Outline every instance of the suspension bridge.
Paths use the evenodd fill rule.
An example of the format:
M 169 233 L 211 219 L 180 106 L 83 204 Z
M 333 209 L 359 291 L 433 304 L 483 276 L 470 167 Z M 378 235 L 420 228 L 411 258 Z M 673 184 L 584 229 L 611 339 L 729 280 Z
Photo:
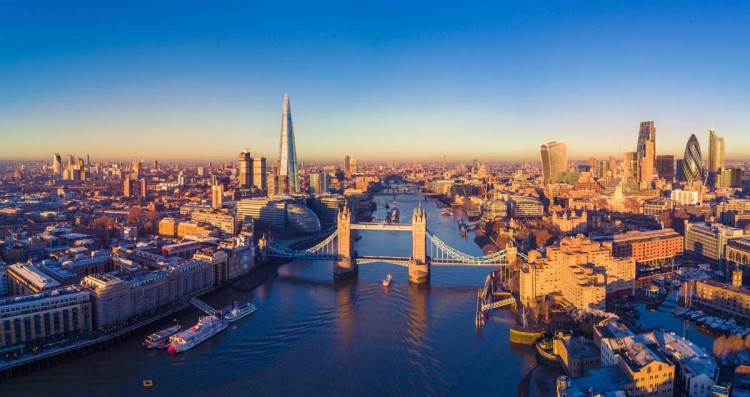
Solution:
M 515 262 L 517 256 L 526 257 L 518 252 L 516 248 L 510 246 L 503 250 L 483 256 L 473 256 L 455 249 L 427 229 L 425 211 L 420 207 L 414 210 L 411 224 L 368 223 L 351 223 L 351 211 L 346 206 L 339 212 L 337 227 L 332 233 L 315 245 L 305 249 L 296 249 L 277 244 L 273 241 L 268 244 L 268 256 L 293 259 L 331 260 L 336 262 L 333 276 L 342 277 L 356 273 L 358 265 L 379 262 L 385 262 L 409 268 L 409 278 L 411 282 L 418 283 L 426 282 L 429 276 L 431 266 L 485 266 L 502 267 L 501 277 L 505 278 L 509 276 L 508 265 Z M 410 257 L 388 256 L 354 256 L 352 247 L 354 242 L 351 237 L 351 230 L 396 231 L 409 231 L 412 236 L 412 253 Z

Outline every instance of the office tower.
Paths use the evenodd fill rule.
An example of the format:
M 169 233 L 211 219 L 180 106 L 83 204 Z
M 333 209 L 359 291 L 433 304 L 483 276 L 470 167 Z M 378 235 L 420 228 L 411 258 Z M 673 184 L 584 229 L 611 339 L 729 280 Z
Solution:
M 132 179 L 138 180 L 141 179 L 141 168 L 142 164 L 139 160 L 134 160 L 133 165 L 133 174 Z
M 698 182 L 703 182 L 702 161 L 700 146 L 695 134 L 692 134 L 687 142 L 684 154 L 684 161 L 683 166 L 684 180 L 689 183 Z
M 246 150 L 239 154 L 239 179 L 238 177 L 239 186 L 243 188 L 251 188 L 253 185 L 253 172 L 252 168 L 253 164 L 250 152 Z
M 597 177 L 601 179 L 606 179 L 608 176 L 610 169 L 609 170 L 610 163 L 606 160 L 600 160 L 597 162 L 596 175 Z
M 343 171 L 346 177 L 350 177 L 351 175 L 350 171 L 351 167 L 350 160 L 350 156 L 345 156 L 344 161 Z
M 543 173 L 543 181 L 545 186 L 551 183 L 557 183 L 559 180 L 559 175 L 567 170 L 567 144 L 563 141 L 553 141 L 541 146 L 541 153 Z
M 597 166 L 597 162 L 596 158 L 592 157 L 591 156 L 588 160 L 588 162 L 589 168 L 591 172 L 595 172 L 596 166 Z
M 656 130 L 654 125 L 654 121 L 646 121 L 642 123 L 641 121 L 637 146 L 638 162 L 638 173 L 637 178 L 640 183 L 646 182 L 647 183 L 652 181 L 654 172 L 656 147 L 655 144 L 656 134 Z
M 253 157 L 252 160 L 252 174 L 253 172 L 252 182 L 255 187 L 263 192 L 263 194 L 266 194 L 268 190 L 267 186 L 266 165 L 266 157 Z
M 626 152 L 622 155 L 624 156 L 623 165 L 624 174 L 626 178 L 633 178 L 633 179 L 637 178 L 637 171 L 638 167 L 637 152 Z
M 223 184 L 219 183 L 215 180 L 212 186 L 212 209 L 218 209 L 222 208 L 223 204 L 223 200 L 224 188 Z
M 709 131 L 709 142 L 708 165 L 707 170 L 710 172 L 715 172 L 719 169 L 724 167 L 724 138 L 720 137 L 716 134 L 714 128 Z
M 198 176 L 205 176 L 206 171 L 204 166 L 200 166 L 197 168 L 197 172 Z
M 179 186 L 183 186 L 186 184 L 184 172 L 183 171 L 179 171 L 178 178 L 178 184 Z
M 324 172 L 314 172 L 309 175 L 309 184 L 311 193 L 319 194 L 323 194 L 327 193 L 328 189 L 328 174 Z
M 152 169 L 157 170 L 159 169 L 159 165 L 157 160 L 155 160 L 157 159 L 153 160 L 152 165 Z
M 279 149 L 278 168 L 279 185 L 283 186 L 284 192 L 299 193 L 300 189 L 298 174 L 298 165 L 295 144 L 291 111 L 289 97 L 285 93 L 284 100 L 284 106 L 282 114 L 282 119 L 280 143 Z
M 352 156 L 350 160 L 350 173 L 352 174 L 356 174 L 358 171 L 358 162 L 356 158 L 357 157 Z M 416 169 L 416 162 L 414 159 L 414 164 L 413 169 Z
M 684 176 L 684 159 L 677 159 L 675 163 L 676 163 L 676 167 L 675 178 L 679 181 L 683 182 L 685 181 Z
M 616 157 L 612 156 L 610 156 L 609 159 L 609 169 L 611 172 L 613 177 L 614 176 L 617 174 L 617 161 Z
M 57 176 L 61 177 L 63 168 L 62 166 L 62 162 L 60 154 L 56 153 L 54 153 L 53 158 L 53 172 L 55 176 Z
M 670 182 L 674 179 L 675 175 L 674 170 L 674 155 L 659 155 L 656 159 L 656 165 L 657 171 L 659 178 L 663 179 L 668 182 Z

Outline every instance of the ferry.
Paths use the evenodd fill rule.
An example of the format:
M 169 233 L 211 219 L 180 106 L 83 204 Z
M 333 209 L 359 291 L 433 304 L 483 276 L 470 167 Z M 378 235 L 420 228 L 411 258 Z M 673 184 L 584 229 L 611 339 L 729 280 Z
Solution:
M 148 349 L 152 349 L 159 348 L 161 349 L 169 347 L 169 340 L 171 336 L 175 334 L 181 330 L 181 325 L 178 324 L 173 326 L 157 332 L 146 337 L 142 344 L 142 346 Z
M 188 350 L 207 340 L 227 328 L 228 324 L 226 321 L 215 316 L 208 316 L 200 317 L 198 323 L 189 329 L 178 333 L 171 337 L 168 352 L 171 354 L 177 354 Z
M 382 287 L 384 288 L 388 288 L 392 282 L 392 278 L 393 278 L 391 274 L 388 274 L 384 280 L 382 282 Z
M 223 316 L 224 320 L 230 323 L 238 320 L 250 314 L 254 313 L 257 309 L 255 305 L 251 303 L 247 303 L 241 306 L 237 305 L 237 302 L 234 302 L 234 305 L 228 310 L 227 310 Z

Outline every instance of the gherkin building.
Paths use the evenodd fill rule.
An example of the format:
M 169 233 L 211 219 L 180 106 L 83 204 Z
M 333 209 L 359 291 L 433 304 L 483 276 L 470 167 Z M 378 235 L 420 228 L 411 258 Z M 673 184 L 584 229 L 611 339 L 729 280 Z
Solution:
M 692 134 L 687 143 L 684 154 L 684 164 L 683 166 L 684 180 L 690 183 L 697 181 L 703 182 L 702 161 L 700 146 L 695 134 Z

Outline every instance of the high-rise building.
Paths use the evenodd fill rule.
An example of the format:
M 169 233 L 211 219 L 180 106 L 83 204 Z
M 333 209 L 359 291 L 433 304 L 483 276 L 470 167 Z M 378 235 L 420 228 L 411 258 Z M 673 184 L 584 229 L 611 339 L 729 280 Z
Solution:
M 147 197 L 147 183 L 145 179 L 136 180 L 129 178 L 124 180 L 123 193 L 124 197 Z
M 709 131 L 709 142 L 708 165 L 707 170 L 710 172 L 716 172 L 720 168 L 724 168 L 724 138 L 720 137 L 716 134 L 714 128 Z
M 253 175 L 252 180 L 253 186 L 260 190 L 265 194 L 268 192 L 267 182 L 266 167 L 266 157 L 253 157 L 252 160 L 252 171 Z
M 223 200 L 224 188 L 223 184 L 219 183 L 214 183 L 212 186 L 212 209 L 218 209 L 222 208 L 223 204 Z
M 637 146 L 638 163 L 638 182 L 651 182 L 653 178 L 655 164 L 656 142 L 655 144 L 656 132 L 654 121 L 646 121 L 642 123 L 641 121 Z
M 239 186 L 245 188 L 249 188 L 253 186 L 253 179 L 252 160 L 250 152 L 245 150 L 239 154 L 239 176 L 238 180 L 239 182 Z
M 53 172 L 55 176 L 60 177 L 62 176 L 62 162 L 60 154 L 56 153 L 54 153 L 53 158 Z
M 350 159 L 350 169 L 349 171 L 351 175 L 355 174 L 359 171 L 358 168 L 358 162 L 356 157 L 352 156 Z M 414 169 L 416 169 L 416 166 L 414 166 Z
M 700 146 L 695 134 L 692 133 L 686 145 L 683 162 L 683 177 L 685 181 L 689 183 L 698 182 L 703 182 L 702 159 Z
M 597 163 L 596 172 L 596 176 L 601 179 L 606 179 L 608 176 L 610 169 L 610 163 L 606 160 L 599 160 Z
M 300 193 L 300 188 L 298 170 L 298 166 L 294 136 L 292 118 L 289 97 L 285 93 L 284 100 L 284 106 L 282 114 L 282 121 L 279 151 L 278 168 L 279 183 L 284 190 L 293 193 Z
M 673 155 L 659 155 L 656 159 L 656 165 L 657 171 L 659 178 L 666 180 L 667 182 L 671 182 L 674 178 L 675 175 L 674 170 L 674 165 L 675 163 Z
M 544 185 L 558 182 L 560 173 L 567 171 L 567 144 L 563 141 L 553 141 L 541 146 L 541 153 L 543 173 L 543 179 Z
M 178 185 L 181 186 L 185 186 L 186 182 L 184 173 L 183 171 L 179 171 L 178 178 Z
M 346 155 L 344 159 L 343 171 L 345 175 L 346 176 L 350 176 L 350 156 Z
M 678 159 L 675 161 L 676 167 L 676 174 L 675 176 L 677 180 L 683 182 L 685 181 L 684 176 L 684 159 Z
M 321 172 L 314 172 L 309 174 L 309 179 L 310 193 L 321 194 L 327 193 L 328 189 L 328 174 Z
M 616 157 L 612 156 L 610 156 L 609 159 L 609 169 L 612 173 L 612 176 L 616 176 L 617 174 L 617 161 Z
M 623 155 L 623 169 L 625 178 L 637 178 L 638 163 L 637 156 L 637 152 L 625 152 Z

